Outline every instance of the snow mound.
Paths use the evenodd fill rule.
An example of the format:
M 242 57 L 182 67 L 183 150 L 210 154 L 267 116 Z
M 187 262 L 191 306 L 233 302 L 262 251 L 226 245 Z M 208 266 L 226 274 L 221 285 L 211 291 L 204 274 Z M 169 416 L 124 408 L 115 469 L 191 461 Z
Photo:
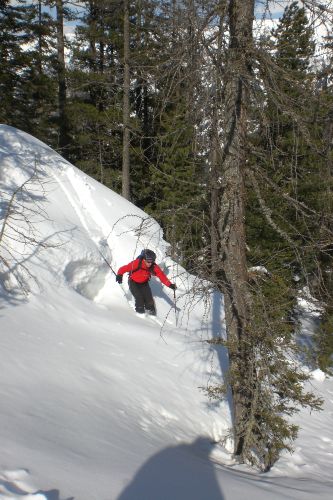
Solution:
M 64 277 L 69 286 L 70 286 L 80 294 L 91 300 L 95 299 L 103 288 L 105 284 L 105 280 L 109 270 L 104 266 L 99 265 L 96 263 L 90 262 L 84 259 L 80 260 L 69 262 L 64 269 Z
M 29 483 L 29 472 L 23 469 L 18 469 L 16 470 L 6 470 L 0 473 L 0 498 L 4 500 L 22 499 L 23 500 L 48 500 L 52 497 L 52 491 L 44 492 L 38 491 Z M 53 498 L 57 498 L 54 495 Z
M 313 379 L 319 382 L 321 382 L 325 381 L 326 377 L 326 375 L 322 370 L 318 369 L 317 369 L 313 371 L 312 370 L 311 376 Z

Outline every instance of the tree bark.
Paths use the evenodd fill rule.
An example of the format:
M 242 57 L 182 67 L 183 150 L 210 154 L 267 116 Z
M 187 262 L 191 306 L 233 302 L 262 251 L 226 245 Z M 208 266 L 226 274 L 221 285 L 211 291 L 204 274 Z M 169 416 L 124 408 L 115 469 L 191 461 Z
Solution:
M 211 156 L 210 160 L 211 164 L 210 181 L 211 181 L 210 190 L 210 237 L 211 279 L 215 285 L 218 281 L 218 274 L 220 266 L 219 249 L 219 241 L 218 222 L 220 214 L 220 205 L 221 191 L 220 176 L 221 154 L 221 149 L 219 127 L 219 123 L 221 110 L 222 80 L 222 41 L 224 36 L 223 27 L 223 22 L 224 16 L 222 10 L 219 14 L 220 18 L 218 39 L 217 46 L 217 55 L 215 71 L 215 91 L 213 97 L 211 148 Z
M 222 187 L 218 225 L 219 245 L 221 258 L 221 287 L 224 292 L 226 324 L 228 337 L 231 387 L 233 396 L 234 426 L 234 453 L 242 457 L 245 445 L 244 438 L 251 405 L 251 384 L 248 378 L 251 359 L 247 346 L 247 337 L 249 332 L 251 301 L 247 283 L 248 278 L 247 269 L 245 227 L 245 204 L 244 181 L 246 166 L 245 152 L 246 148 L 248 91 L 248 83 L 251 76 L 251 70 L 252 26 L 254 15 L 254 0 L 229 0 L 229 18 L 230 38 L 225 75 L 224 102 L 224 119 L 223 128 L 224 136 L 220 179 Z
M 43 50 L 42 41 L 41 27 L 42 25 L 42 9 L 41 0 L 39 0 L 38 3 L 38 22 L 39 26 L 38 37 L 38 57 L 37 61 L 38 71 L 39 75 L 42 75 L 43 72 L 42 67 Z
M 129 126 L 130 116 L 130 79 L 129 56 L 130 49 L 129 36 L 129 4 L 128 0 L 124 0 L 124 71 L 123 94 L 123 149 L 122 172 L 122 194 L 125 199 L 130 200 L 130 156 L 129 152 L 130 144 L 130 130 Z
M 59 146 L 65 156 L 65 150 L 69 143 L 68 130 L 68 126 L 66 114 L 66 106 L 67 102 L 66 91 L 65 64 L 64 39 L 64 30 L 63 32 L 64 17 L 63 0 L 56 0 L 57 30 L 57 50 L 58 66 L 57 70 L 58 76 L 58 101 L 59 123 Z

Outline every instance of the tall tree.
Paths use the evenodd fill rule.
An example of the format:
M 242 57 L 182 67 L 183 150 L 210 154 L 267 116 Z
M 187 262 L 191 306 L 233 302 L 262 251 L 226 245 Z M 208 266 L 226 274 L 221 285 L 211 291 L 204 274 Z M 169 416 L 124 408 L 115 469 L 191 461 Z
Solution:
M 66 76 L 65 51 L 64 28 L 64 4 L 63 0 L 55 0 L 56 10 L 56 19 L 57 41 L 57 59 L 58 63 L 57 67 L 58 81 L 58 101 L 59 123 L 59 147 L 63 156 L 68 157 L 67 149 L 69 145 L 69 126 L 67 117 L 68 113 L 67 107 Z
M 123 149 L 122 172 L 122 196 L 128 200 L 130 199 L 130 130 L 129 126 L 130 118 L 130 68 L 129 64 L 130 54 L 130 32 L 129 9 L 129 0 L 124 0 L 124 13 L 123 36 L 123 112 Z
M 251 55 L 253 44 L 252 26 L 254 17 L 254 0 L 230 0 L 228 9 L 230 37 L 225 72 L 223 135 L 223 150 L 219 172 L 221 180 L 217 234 L 221 259 L 219 263 L 215 263 L 217 273 L 221 279 L 221 287 L 224 294 L 226 321 L 228 336 L 231 386 L 233 397 L 235 454 L 244 457 L 248 451 L 247 435 L 251 432 L 249 414 L 253 397 L 253 387 L 248 383 L 245 389 L 243 382 L 250 376 L 253 353 L 249 353 L 247 340 L 250 330 L 251 299 L 247 284 L 248 279 L 245 232 L 245 192 L 244 188 L 246 165 L 246 145 L 248 118 L 249 86 L 252 78 Z
M 317 114 L 321 121 L 323 143 L 320 175 L 318 179 L 318 203 L 320 207 L 321 219 L 316 231 L 322 232 L 322 226 L 329 226 L 332 235 L 333 229 L 333 133 L 333 39 L 331 34 L 325 38 L 324 48 L 325 57 L 322 62 L 321 69 L 318 75 L 318 107 Z M 324 305 L 321 320 L 314 337 L 315 343 L 313 354 L 314 361 L 322 370 L 332 374 L 333 370 L 333 278 L 331 270 L 333 265 L 333 249 L 332 238 L 325 238 L 322 242 L 320 254 L 318 260 L 319 279 L 315 288 L 315 294 L 317 298 L 322 299 Z
M 14 104 L 15 100 L 13 91 L 19 80 L 19 71 L 24 65 L 24 56 L 22 52 L 22 47 L 25 37 L 24 30 L 20 31 L 22 24 L 22 19 L 23 15 L 22 10 L 17 7 L 10 4 L 9 0 L 4 0 L 0 5 L 0 44 L 1 50 L 0 55 L 1 59 L 0 70 L 0 79 L 1 101 L 2 103 L 0 113 L 1 121 L 9 124 L 14 114 Z
M 55 74 L 53 70 L 54 62 L 54 54 L 50 43 L 53 33 L 53 26 L 49 15 L 41 12 L 39 4 L 21 5 L 13 5 L 9 2 L 2 2 L 0 6 L 0 22 L 1 26 L 0 45 L 1 68 L 0 73 L 0 88 L 2 105 L 0 113 L 2 121 L 9 124 L 30 132 L 33 130 L 36 135 L 45 140 L 52 135 L 54 125 L 49 117 L 53 115 L 55 108 Z
M 259 258 L 255 264 L 272 268 L 268 273 L 249 269 L 253 261 L 253 252 L 261 248 L 261 240 L 258 235 L 249 233 L 248 225 L 256 205 L 262 217 L 259 228 L 263 233 L 268 226 L 295 251 L 295 244 L 300 236 L 301 224 L 290 234 L 274 216 L 264 197 L 274 183 L 267 164 L 260 171 L 260 176 L 255 175 L 265 153 L 257 134 L 261 121 L 267 126 L 267 102 L 279 95 L 280 103 L 285 104 L 293 101 L 288 96 L 291 87 L 285 84 L 288 78 L 294 80 L 293 72 L 285 71 L 286 79 L 280 79 L 282 70 L 277 64 L 274 53 L 262 49 L 253 36 L 254 1 L 243 2 L 230 0 L 228 4 L 228 14 L 225 18 L 228 29 L 228 45 L 224 45 L 224 57 L 213 59 L 213 63 L 222 62 L 219 115 L 211 123 L 219 123 L 220 148 L 216 148 L 218 155 L 211 157 L 213 178 L 218 195 L 213 192 L 214 208 L 212 215 L 213 244 L 212 249 L 213 276 L 224 297 L 228 348 L 230 365 L 229 379 L 233 397 L 234 431 L 234 452 L 241 460 L 256 463 L 268 471 L 283 448 L 290 448 L 290 444 L 296 435 L 296 428 L 286 419 L 301 406 L 319 407 L 320 403 L 313 394 L 303 391 L 302 384 L 307 377 L 300 368 L 296 336 L 297 324 L 292 315 L 295 304 L 291 273 L 283 272 L 282 266 L 278 269 Z M 294 128 L 297 122 L 294 118 L 301 118 L 297 108 L 289 108 L 289 120 L 284 125 Z M 274 196 L 288 203 L 276 182 Z M 292 209 L 284 207 L 287 217 L 295 208 L 295 204 Z M 285 172 L 283 161 L 277 174 Z M 304 118 L 298 122 L 300 130 L 305 122 Z M 256 154 L 257 162 L 253 165 L 252 154 Z M 292 201 L 301 206 L 295 197 Z M 275 158 L 270 151 L 269 159 Z M 213 214 L 218 209 L 218 218 Z M 270 264 L 275 261 L 271 255 Z
M 69 67 L 68 81 L 70 98 L 69 103 L 69 119 L 71 131 L 71 137 L 70 160 L 99 181 L 121 193 L 122 139 L 122 76 L 121 65 L 123 5 L 119 2 L 107 2 L 103 0 L 90 0 L 84 3 L 86 8 L 78 21 L 72 55 Z
M 203 184 L 206 180 L 204 154 L 198 155 L 202 117 L 203 98 L 199 94 L 204 85 L 198 68 L 203 64 L 203 51 L 200 44 L 207 19 L 193 0 L 186 2 L 166 2 L 163 6 L 158 27 L 154 36 L 159 42 L 156 64 L 158 69 L 154 75 L 158 92 L 154 101 L 155 115 L 152 122 L 153 142 L 150 152 L 150 169 L 149 178 L 153 189 L 146 205 L 146 209 L 161 221 L 166 236 L 171 244 L 171 254 L 189 268 L 193 267 L 196 253 L 200 250 L 205 224 L 205 198 Z

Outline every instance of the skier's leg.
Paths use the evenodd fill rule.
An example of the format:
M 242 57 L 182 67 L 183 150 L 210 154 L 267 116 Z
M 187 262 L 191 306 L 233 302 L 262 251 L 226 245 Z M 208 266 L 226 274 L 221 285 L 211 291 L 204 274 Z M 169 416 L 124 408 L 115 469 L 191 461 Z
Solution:
M 142 284 L 137 283 L 130 279 L 129 282 L 129 286 L 130 290 L 134 297 L 135 301 L 135 311 L 140 314 L 142 314 L 145 312 L 144 301 L 144 296 L 142 290 Z
M 144 306 L 148 314 L 152 315 L 156 315 L 156 309 L 154 301 L 151 290 L 149 284 L 150 283 L 145 283 L 143 287 Z

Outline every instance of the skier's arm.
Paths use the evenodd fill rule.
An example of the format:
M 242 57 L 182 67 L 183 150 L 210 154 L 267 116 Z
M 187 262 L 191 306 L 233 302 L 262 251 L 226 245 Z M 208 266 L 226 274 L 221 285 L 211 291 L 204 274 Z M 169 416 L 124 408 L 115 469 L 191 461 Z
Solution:
M 117 275 L 121 275 L 121 276 L 127 272 L 130 272 L 131 268 L 130 269 L 131 263 L 128 264 L 124 265 L 119 268 L 117 274 Z
M 159 278 L 162 283 L 168 287 L 170 287 L 171 283 L 170 281 L 165 274 L 157 264 L 155 264 L 154 267 L 154 274 Z
M 127 272 L 130 272 L 138 268 L 138 266 L 139 260 L 137 259 L 125 265 L 120 267 L 118 270 L 117 275 L 121 275 L 121 276 Z
M 116 279 L 117 283 L 121 284 L 123 279 L 123 274 L 127 273 L 125 272 L 129 272 L 133 271 L 134 268 L 135 270 L 135 265 L 137 261 L 137 260 L 131 262 L 130 263 L 120 267 L 116 275 Z

